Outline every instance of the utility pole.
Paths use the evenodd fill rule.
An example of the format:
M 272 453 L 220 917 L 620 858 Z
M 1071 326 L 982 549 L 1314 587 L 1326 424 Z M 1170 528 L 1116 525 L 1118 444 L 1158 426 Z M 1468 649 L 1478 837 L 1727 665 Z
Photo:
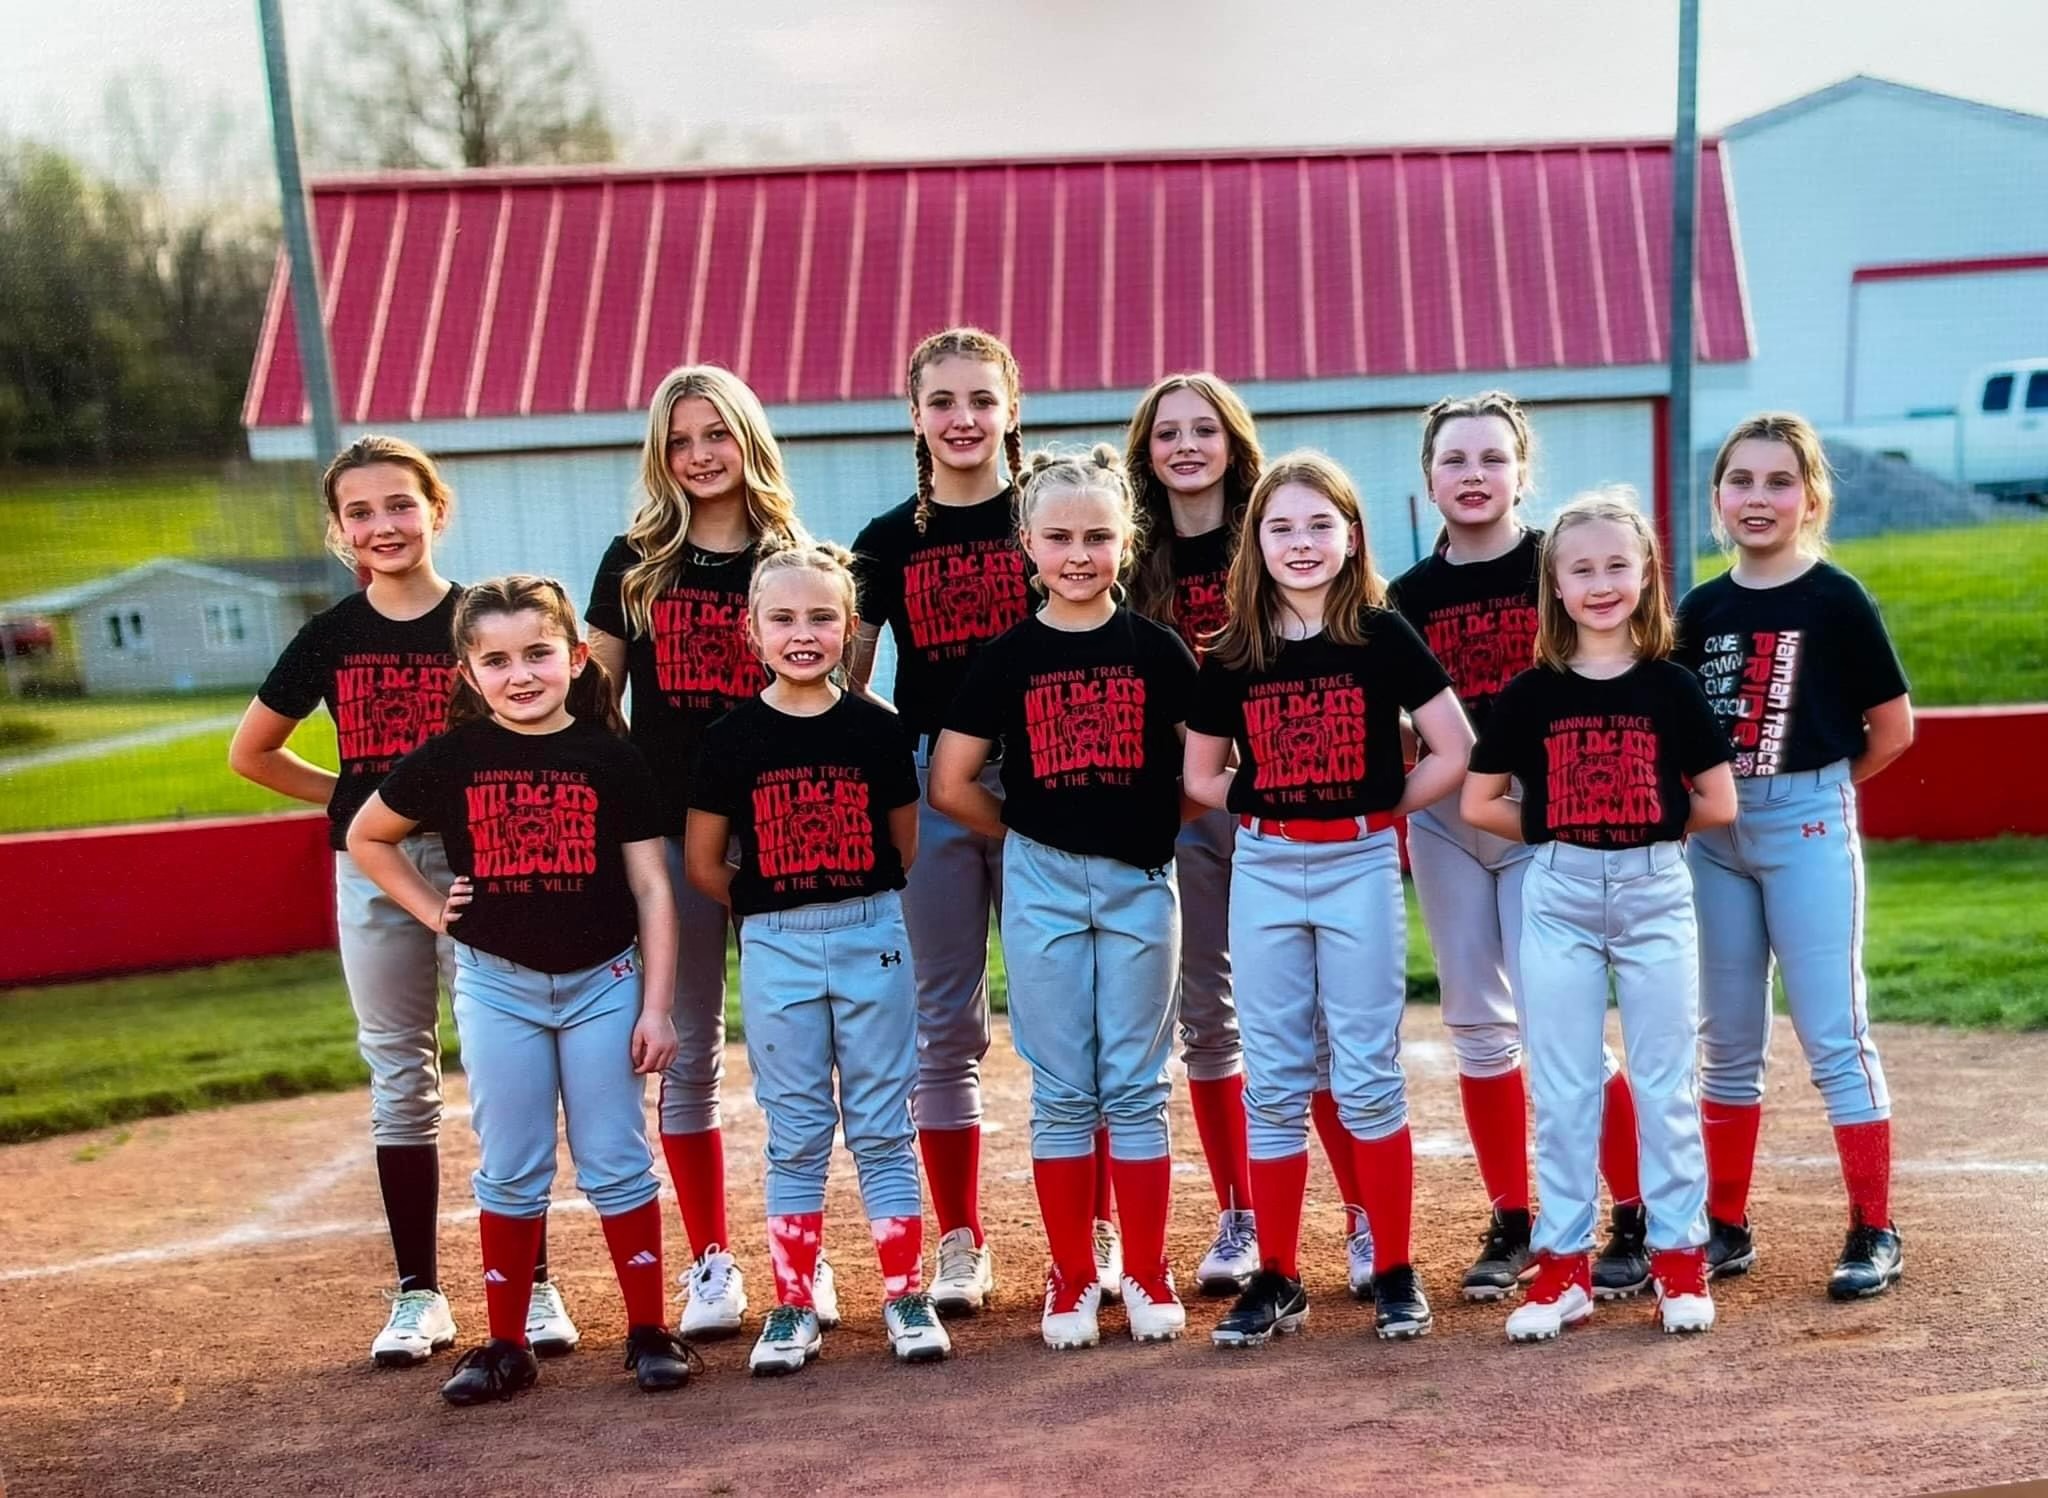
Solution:
M 1672 199 L 1672 263 L 1669 306 L 1668 489 L 1671 499 L 1673 585 L 1679 598 L 1693 586 L 1699 517 L 1693 481 L 1692 394 L 1694 341 L 1693 290 L 1695 254 L 1698 146 L 1696 110 L 1697 94 L 1698 0 L 1679 0 L 1679 26 L 1677 116 L 1673 148 Z
M 339 428 L 335 398 L 335 383 L 323 320 L 319 269 L 312 238 L 310 206 L 301 173 L 281 11 L 281 0 L 258 0 L 270 104 L 273 140 L 291 282 L 291 291 L 299 358 L 311 419 L 314 464 L 323 467 L 339 449 Z

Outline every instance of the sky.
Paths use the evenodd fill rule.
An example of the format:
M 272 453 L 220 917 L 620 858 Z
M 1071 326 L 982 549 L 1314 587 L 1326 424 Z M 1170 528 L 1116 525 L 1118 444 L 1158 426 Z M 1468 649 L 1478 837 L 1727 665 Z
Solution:
M 1675 0 L 1043 0 L 770 0 L 764 5 L 706 5 L 693 0 L 563 0 L 586 37 L 628 159 L 660 164 L 708 134 L 721 153 L 766 136 L 795 160 L 924 159 L 1277 145 L 1416 144 L 1668 135 L 1675 105 Z M 109 86 L 143 80 L 141 116 L 179 135 L 188 177 L 264 182 L 269 152 L 255 0 L 0 0 L 0 134 L 34 136 L 102 164 L 118 164 L 126 142 L 104 107 Z M 1700 120 L 1708 131 L 1857 72 L 2048 115 L 2048 3 L 2024 0 L 1799 0 L 1701 0 Z M 298 90 L 333 49 L 330 2 L 283 0 Z

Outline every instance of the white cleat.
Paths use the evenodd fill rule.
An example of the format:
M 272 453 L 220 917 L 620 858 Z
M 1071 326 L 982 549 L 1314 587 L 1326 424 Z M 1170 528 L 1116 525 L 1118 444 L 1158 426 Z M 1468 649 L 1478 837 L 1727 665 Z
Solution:
M 942 1361 L 951 1354 L 950 1338 L 936 1312 L 932 1298 L 927 1292 L 917 1291 L 887 1301 L 883 1308 L 884 1323 L 894 1355 L 899 1362 L 912 1363 Z
M 1716 1308 L 1710 1293 L 1686 1295 L 1659 1295 L 1657 1305 L 1663 1331 L 1668 1334 L 1702 1333 L 1712 1329 L 1716 1319 Z
M 558 1287 L 551 1281 L 537 1283 L 533 1286 L 526 1319 L 525 1332 L 530 1350 L 538 1357 L 560 1357 L 574 1350 L 580 1342 L 580 1332 L 567 1311 Z
M 990 1249 L 975 1245 L 972 1228 L 956 1228 L 942 1236 L 937 1247 L 936 1270 L 930 1283 L 929 1294 L 938 1313 L 943 1316 L 970 1316 L 982 1310 L 992 1296 L 995 1287 Z
M 1255 1217 L 1251 1211 L 1225 1210 L 1219 1213 L 1218 1233 L 1198 1266 L 1198 1287 L 1202 1294 L 1211 1296 L 1236 1295 L 1243 1290 L 1260 1266 Z
M 730 1253 L 713 1244 L 683 1277 L 687 1295 L 679 1332 L 686 1339 L 714 1340 L 738 1333 L 748 1304 L 742 1274 Z
M 1170 1270 L 1164 1277 L 1165 1299 L 1155 1300 L 1137 1280 L 1128 1276 L 1123 1277 L 1120 1287 L 1132 1338 L 1137 1343 L 1153 1343 L 1177 1340 L 1186 1328 L 1186 1312 L 1175 1291 Z
M 812 1287 L 812 1305 L 822 1330 L 829 1331 L 837 1328 L 841 1323 L 841 1313 L 836 1287 L 836 1277 L 828 1259 L 821 1253 L 814 1269 Z
M 1099 1311 L 1101 1294 L 1099 1282 L 1087 1284 L 1077 1295 L 1067 1293 L 1056 1272 L 1048 1276 L 1040 1331 L 1046 1345 L 1056 1350 L 1068 1350 L 1096 1346 L 1100 1342 Z
M 1537 1272 L 1523 1303 L 1508 1316 L 1505 1328 L 1508 1339 L 1519 1344 L 1557 1339 L 1565 1327 L 1580 1323 L 1592 1316 L 1595 1304 L 1590 1278 L 1590 1263 L 1584 1254 L 1567 1256 L 1539 1255 L 1537 1262 Z
M 1663 1331 L 1668 1334 L 1704 1333 L 1714 1327 L 1716 1311 L 1709 1287 L 1704 1250 L 1695 1248 L 1657 1252 L 1652 1255 L 1652 1275 L 1656 1293 L 1656 1304 Z
M 798 1372 L 819 1355 L 822 1347 L 822 1334 L 817 1314 L 813 1308 L 780 1304 L 768 1313 L 747 1363 L 754 1376 L 775 1376 Z
M 1348 1205 L 1345 1210 L 1358 1225 L 1358 1230 L 1348 1235 L 1346 1242 L 1348 1287 L 1353 1299 L 1369 1300 L 1373 1299 L 1373 1279 L 1374 1242 L 1370 1226 L 1362 1209 Z
M 436 1289 L 389 1293 L 391 1308 L 386 1325 L 373 1341 L 371 1354 L 374 1364 L 383 1367 L 410 1367 L 426 1362 L 434 1352 L 453 1346 L 458 1331 L 445 1296 Z
M 1124 1275 L 1123 1249 L 1117 1227 L 1108 1220 L 1096 1219 L 1093 1228 L 1093 1249 L 1101 1300 L 1113 1304 L 1120 1300 Z

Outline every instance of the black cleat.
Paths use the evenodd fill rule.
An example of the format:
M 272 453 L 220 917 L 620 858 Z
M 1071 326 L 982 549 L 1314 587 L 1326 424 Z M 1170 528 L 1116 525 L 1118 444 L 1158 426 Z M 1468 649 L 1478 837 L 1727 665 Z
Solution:
M 538 1377 L 538 1365 L 529 1348 L 507 1340 L 494 1338 L 463 1354 L 456 1363 L 453 1374 L 441 1387 L 441 1396 L 452 1406 L 470 1406 L 505 1400 L 533 1385 Z
M 1301 1281 L 1263 1268 L 1255 1274 L 1230 1309 L 1211 1332 L 1212 1342 L 1219 1347 L 1252 1347 L 1265 1345 L 1274 1335 L 1298 1331 L 1307 1318 L 1310 1304 Z
M 1840 1258 L 1829 1279 L 1828 1292 L 1831 1299 L 1845 1301 L 1871 1297 L 1884 1293 L 1901 1278 L 1903 1271 L 1902 1239 L 1895 1226 L 1880 1228 L 1869 1226 L 1858 1220 L 1851 1226 Z
M 1706 1249 L 1709 1280 L 1746 1274 L 1754 1267 L 1757 1257 L 1752 1232 L 1747 1218 L 1739 1225 L 1710 1217 L 1710 1234 Z
M 1530 1246 L 1531 1218 L 1527 1209 L 1495 1210 L 1488 1231 L 1483 1235 L 1481 1254 L 1464 1276 L 1462 1290 L 1464 1299 L 1475 1302 L 1497 1301 L 1507 1296 L 1533 1264 Z
M 1375 1302 L 1375 1331 L 1382 1340 L 1407 1340 L 1423 1336 L 1432 1326 L 1432 1314 L 1413 1265 L 1403 1264 L 1391 1267 L 1375 1276 L 1373 1290 Z
M 1612 1209 L 1610 1237 L 1594 1261 L 1591 1272 L 1591 1284 L 1596 1301 L 1629 1298 L 1650 1288 L 1651 1268 L 1646 1245 L 1647 1221 L 1646 1210 L 1641 1201 L 1627 1205 L 1617 1205 Z
M 634 1375 L 638 1388 L 645 1392 L 666 1391 L 684 1387 L 693 1371 L 701 1371 L 702 1365 L 693 1349 L 669 1328 L 657 1325 L 642 1324 L 630 1327 L 625 1350 L 624 1367 Z

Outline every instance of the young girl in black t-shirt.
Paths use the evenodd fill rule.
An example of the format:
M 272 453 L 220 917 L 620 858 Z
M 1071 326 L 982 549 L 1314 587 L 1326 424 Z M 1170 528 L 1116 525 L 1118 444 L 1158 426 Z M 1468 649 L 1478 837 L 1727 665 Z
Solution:
M 871 520 L 854 542 L 861 621 L 849 662 L 852 685 L 866 689 L 882 629 L 890 630 L 895 650 L 894 704 L 912 745 L 922 788 L 945 713 L 982 647 L 1026 617 L 1028 593 L 1006 464 L 1014 480 L 1021 464 L 1020 383 L 1017 362 L 1003 341 L 977 328 L 952 328 L 927 337 L 912 351 L 906 375 L 916 456 L 917 494 Z M 919 1077 L 912 1105 L 940 1234 L 932 1293 L 943 1314 L 970 1313 L 981 1308 L 995 1284 L 979 1211 L 980 1065 L 990 1039 L 987 987 L 987 927 L 1001 900 L 1001 852 L 998 844 L 929 810 L 920 816 L 920 858 L 903 895 L 904 912 L 917 958 Z
M 1372 1224 L 1375 1327 L 1383 1338 L 1413 1338 L 1428 1330 L 1432 1313 L 1410 1258 L 1414 1158 L 1398 1049 L 1405 990 L 1405 925 L 1394 817 L 1445 796 L 1463 775 L 1472 736 L 1448 677 L 1407 622 L 1384 606 L 1355 485 L 1333 460 L 1302 451 L 1269 464 L 1252 495 L 1229 577 L 1230 621 L 1205 659 L 1185 752 L 1187 794 L 1238 817 L 1228 921 L 1246 1063 L 1250 1153 L 1262 1266 L 1211 1335 L 1220 1346 L 1254 1346 L 1299 1327 L 1309 1310 L 1297 1263 L 1319 1035 L 1327 1037 L 1331 1089 L 1355 1159 L 1359 1203 Z M 1400 716 L 1406 711 L 1431 752 L 1404 775 Z
M 642 754 L 625 740 L 610 686 L 580 640 L 573 604 L 555 580 L 517 574 L 480 584 L 464 593 L 452 627 L 460 671 L 447 730 L 404 758 L 357 813 L 348 832 L 349 853 L 384 893 L 430 930 L 455 938 L 454 1004 L 480 1161 L 474 1176 L 491 1339 L 463 1356 L 441 1393 L 453 1405 L 503 1400 L 534 1383 L 537 1371 L 525 1331 L 524 1267 L 532 1262 L 556 1164 L 558 1107 L 564 1115 L 579 1185 L 598 1213 L 628 1310 L 626 1364 L 643 1390 L 677 1389 L 688 1379 L 691 1353 L 666 1327 L 658 1188 L 645 1135 L 642 1076 L 663 1070 L 677 1049 L 671 1014 L 677 929 L 663 856 L 653 781 Z M 446 891 L 426 878 L 402 848 L 422 824 L 442 832 L 455 878 Z
M 1181 821 L 1179 734 L 1197 668 L 1185 643 L 1170 629 L 1120 607 L 1114 590 L 1132 555 L 1135 527 L 1131 492 L 1113 448 L 1100 444 L 1084 457 L 1034 453 L 1020 483 L 1020 532 L 1044 607 L 981 651 L 948 714 L 929 777 L 932 805 L 1003 849 L 1002 920 L 1014 1043 L 1031 1067 L 1033 1171 L 1052 1256 L 1040 1331 L 1052 1348 L 1090 1347 L 1099 1341 L 1100 1276 L 1091 1229 L 1096 1211 L 1095 1138 L 1098 1120 L 1106 1121 L 1124 1239 L 1119 1288 L 1135 1341 L 1176 1339 L 1186 1320 L 1165 1255 L 1171 1173 L 1167 1131 L 1168 1062 L 1179 961 L 1179 908 L 1172 856 Z M 1000 799 L 980 782 L 996 742 L 1004 744 Z
M 1522 891 L 1532 849 L 1467 825 L 1455 792 L 1409 818 L 1408 853 L 1417 899 L 1429 931 L 1440 987 L 1440 1010 L 1457 1058 L 1459 1095 L 1492 1216 L 1478 1257 L 1464 1275 L 1464 1298 L 1484 1302 L 1506 1297 L 1528 1271 L 1532 1218 L 1516 967 Z M 1409 619 L 1450 674 L 1476 732 L 1483 732 L 1502 690 L 1532 663 L 1538 608 L 1539 531 L 1525 528 L 1518 512 L 1531 477 L 1531 431 L 1521 404 L 1501 391 L 1435 402 L 1423 415 L 1421 473 L 1444 524 L 1434 549 L 1388 587 L 1389 604 Z M 1649 1281 L 1637 1163 L 1636 1121 L 1627 1076 L 1609 1051 L 1599 1160 L 1613 1194 L 1613 1233 L 1591 1271 L 1596 1297 L 1637 1294 Z
M 338 943 L 361 1052 L 371 1071 L 372 1139 L 398 1281 L 386 1324 L 373 1341 L 372 1359 L 381 1366 L 412 1366 L 453 1343 L 458 1330 L 438 1282 L 439 1130 L 442 1108 L 437 992 L 454 979 L 450 948 L 377 889 L 345 849 L 348 822 L 394 764 L 442 728 L 454 666 L 449 630 L 461 589 L 437 573 L 432 546 L 451 518 L 454 497 L 429 456 L 402 439 L 366 434 L 335 456 L 323 477 L 329 548 L 363 577 L 365 587 L 309 621 L 287 646 L 244 714 L 229 749 L 233 771 L 280 794 L 327 807 L 334 861 Z M 544 1225 L 532 1285 L 527 1334 L 542 1355 L 567 1353 L 580 1336 L 547 1272 Z M 339 774 L 312 765 L 287 746 L 294 729 L 323 702 L 337 729 Z M 426 879 L 444 890 L 451 879 L 442 838 L 424 829 L 405 842 L 404 853 Z
M 1535 667 L 1517 676 L 1499 697 L 1474 752 L 1460 807 L 1466 822 L 1487 833 L 1536 845 L 1523 886 L 1519 949 L 1525 1048 L 1535 1107 L 1541 1206 L 1532 1239 L 1539 1269 L 1523 1303 L 1507 1319 L 1510 1340 L 1542 1341 L 1592 1314 L 1590 1251 L 1596 1222 L 1596 1161 L 1601 1130 L 1605 1017 L 1610 981 L 1617 992 L 1635 1101 L 1652 1276 L 1666 1332 L 1705 1331 L 1715 1319 L 1706 1273 L 1705 1173 L 1698 1116 L 1696 935 L 1691 886 L 1679 838 L 1733 819 L 1735 801 L 1726 743 L 1692 675 L 1668 659 L 1674 633 L 1654 535 L 1626 489 L 1584 495 L 1565 506 L 1543 541 Z
M 843 653 L 857 618 L 850 555 L 831 545 L 804 544 L 763 551 L 748 602 L 752 645 L 774 679 L 762 694 L 708 729 L 692 787 L 685 856 L 688 875 L 701 892 L 742 916 L 740 994 L 756 1096 L 767 1119 L 766 1211 L 777 1298 L 749 1359 L 755 1374 L 797 1372 L 820 1353 L 822 1331 L 839 1324 L 839 1307 L 821 1256 L 827 1172 L 837 1127 L 855 1159 L 885 1288 L 883 1319 L 895 1355 L 905 1362 L 943 1359 L 951 1345 L 921 1282 L 922 1209 L 909 1101 L 917 1072 L 914 968 L 898 892 L 917 850 L 918 791 L 909 748 L 890 710 L 841 686 Z M 727 841 L 737 836 L 738 867 L 726 862 Z
M 1703 1116 L 1709 1178 L 1709 1268 L 1716 1275 L 1746 1272 L 1756 1255 L 1745 1208 L 1759 1127 L 1770 1026 L 1772 966 L 1781 964 L 1795 1028 L 1833 1127 L 1849 1202 L 1849 1233 L 1827 1288 L 1836 1300 L 1883 1293 L 1903 1272 L 1902 1242 L 1889 1213 L 1891 1099 L 1868 1019 L 1862 960 L 1864 881 L 1855 786 L 1884 769 L 1910 745 L 1914 729 L 1906 678 L 1873 601 L 1853 577 L 1825 560 L 1825 533 L 1833 496 L 1825 454 L 1812 425 L 1796 415 L 1768 412 L 1741 423 L 1722 444 L 1713 469 L 1715 534 L 1735 553 L 1731 571 L 1694 589 L 1679 607 L 1679 660 L 1697 673 L 1734 742 L 1739 816 L 1734 826 L 1702 834 L 1688 848 L 1702 933 Z
M 638 477 L 639 506 L 626 533 L 614 539 L 599 566 L 589 603 L 590 649 L 618 689 L 631 685 L 631 732 L 656 778 L 681 937 L 675 1016 L 681 1045 L 660 1092 L 661 1140 L 693 1255 L 682 1325 L 685 1336 L 721 1337 L 738 1331 L 748 1301 L 730 1249 L 719 1095 L 723 1075 L 727 910 L 689 886 L 683 875 L 681 841 L 698 743 L 709 724 L 758 693 L 766 679 L 746 637 L 746 599 L 759 544 L 788 542 L 802 534 L 782 457 L 757 396 L 736 376 L 716 366 L 685 366 L 664 377 L 652 400 Z

